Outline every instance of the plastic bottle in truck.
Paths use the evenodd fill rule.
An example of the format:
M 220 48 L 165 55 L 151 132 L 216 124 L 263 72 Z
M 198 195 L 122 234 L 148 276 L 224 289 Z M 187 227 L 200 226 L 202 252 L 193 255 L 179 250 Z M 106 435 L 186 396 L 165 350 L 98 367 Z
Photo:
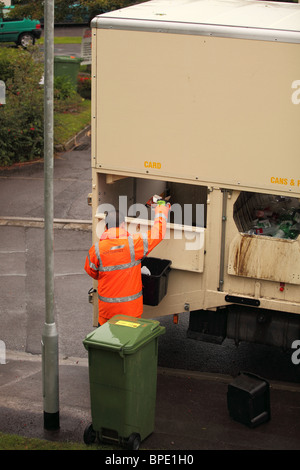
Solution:
M 188 337 L 220 343 L 227 337 L 238 341 L 248 341 L 278 346 L 287 349 L 300 337 L 300 170 L 299 162 L 300 92 L 300 5 L 295 3 L 276 3 L 254 0 L 153 0 L 95 17 L 92 22 L 92 173 L 93 238 L 96 243 L 104 229 L 104 214 L 109 206 L 120 207 L 126 210 L 128 231 L 147 231 L 153 222 L 151 208 L 146 208 L 146 202 L 153 193 L 169 197 L 172 207 L 166 238 L 152 253 L 156 260 L 166 259 L 171 262 L 165 290 L 156 305 L 144 305 L 144 318 L 153 318 L 190 312 Z M 94 319 L 97 317 L 97 299 L 94 295 Z

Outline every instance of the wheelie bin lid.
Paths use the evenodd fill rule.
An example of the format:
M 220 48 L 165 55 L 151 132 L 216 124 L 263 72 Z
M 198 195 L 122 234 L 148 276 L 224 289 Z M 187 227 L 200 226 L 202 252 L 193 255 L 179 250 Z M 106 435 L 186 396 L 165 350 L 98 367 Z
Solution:
M 86 336 L 83 342 L 84 346 L 87 350 L 91 348 L 102 349 L 119 352 L 123 354 L 132 354 L 156 337 L 165 333 L 165 327 L 161 326 L 159 322 L 155 320 L 144 319 L 126 316 L 124 315 L 116 315 L 104 324 Z
M 80 63 L 82 60 L 83 59 L 72 55 L 66 56 L 60 56 L 56 55 L 55 57 L 54 55 L 54 62 L 72 63 Z

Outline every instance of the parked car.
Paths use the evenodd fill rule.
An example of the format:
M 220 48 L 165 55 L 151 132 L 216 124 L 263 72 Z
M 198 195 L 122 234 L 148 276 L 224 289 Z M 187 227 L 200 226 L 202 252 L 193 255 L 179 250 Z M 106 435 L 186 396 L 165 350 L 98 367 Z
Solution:
M 2 13 L 0 17 L 0 42 L 14 42 L 18 45 L 20 45 L 25 48 L 29 46 L 34 44 L 36 40 L 40 38 L 42 33 L 41 25 L 40 21 L 36 20 L 32 20 L 28 18 L 20 19 L 13 19 L 6 15 Z

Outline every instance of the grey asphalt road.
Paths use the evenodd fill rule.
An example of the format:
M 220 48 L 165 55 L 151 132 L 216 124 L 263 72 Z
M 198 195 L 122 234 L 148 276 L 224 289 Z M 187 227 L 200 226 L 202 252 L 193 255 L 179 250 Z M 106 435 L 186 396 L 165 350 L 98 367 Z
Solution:
M 57 56 L 68 56 L 81 57 L 81 44 L 56 44 L 54 47 L 54 55 Z
M 89 26 L 87 25 L 66 25 L 64 26 L 55 26 L 54 29 L 54 35 L 57 37 L 74 37 L 81 36 L 83 35 L 83 31 Z
M 83 37 L 83 31 L 87 28 L 87 24 L 82 26 L 59 26 L 54 28 L 54 33 L 55 37 Z M 55 44 L 54 49 L 54 54 L 57 56 L 70 56 L 81 57 L 81 44 Z

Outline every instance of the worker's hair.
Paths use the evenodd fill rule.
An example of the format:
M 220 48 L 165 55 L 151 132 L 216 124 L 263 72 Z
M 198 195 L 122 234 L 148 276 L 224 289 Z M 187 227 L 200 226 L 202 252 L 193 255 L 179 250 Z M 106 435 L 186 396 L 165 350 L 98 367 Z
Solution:
M 125 223 L 125 218 L 123 214 L 118 210 L 115 210 L 107 213 L 105 221 L 106 227 L 108 229 L 115 227 L 119 227 L 124 221 Z

